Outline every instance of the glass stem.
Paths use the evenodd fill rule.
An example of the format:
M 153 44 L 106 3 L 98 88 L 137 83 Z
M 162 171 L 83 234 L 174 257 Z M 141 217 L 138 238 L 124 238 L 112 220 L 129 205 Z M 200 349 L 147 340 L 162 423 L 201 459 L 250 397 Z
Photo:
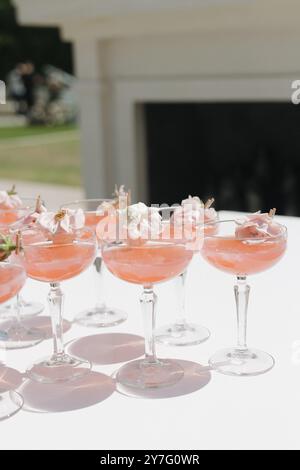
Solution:
M 243 352 L 247 350 L 247 317 L 250 287 L 247 283 L 247 279 L 246 276 L 237 276 L 237 283 L 234 287 L 237 315 L 237 351 Z
M 12 306 L 15 314 L 16 325 L 21 326 L 21 311 L 22 303 L 20 294 L 17 294 L 16 298 L 15 299 L 15 304 Z
M 145 363 L 149 364 L 153 364 L 158 362 L 156 355 L 155 338 L 154 334 L 155 326 L 156 313 L 157 297 L 153 290 L 153 286 L 148 286 L 143 288 L 144 289 L 140 299 L 144 324 L 145 338 Z
M 48 295 L 48 300 L 49 306 L 52 325 L 53 336 L 54 350 L 54 357 L 60 357 L 64 355 L 63 330 L 63 320 L 62 316 L 64 299 L 64 295 L 62 291 L 59 283 L 50 283 L 50 291 Z
M 185 288 L 187 273 L 187 271 L 184 271 L 183 273 L 179 275 L 176 279 L 178 286 L 176 286 L 178 294 L 179 300 L 179 315 L 176 320 L 176 326 L 182 327 L 186 324 L 185 313 Z
M 95 287 L 96 289 L 96 307 L 98 308 L 102 308 L 106 305 L 105 304 L 103 297 L 103 265 L 102 258 L 99 254 L 94 261 L 94 266 L 96 273 L 95 279 L 96 283 Z

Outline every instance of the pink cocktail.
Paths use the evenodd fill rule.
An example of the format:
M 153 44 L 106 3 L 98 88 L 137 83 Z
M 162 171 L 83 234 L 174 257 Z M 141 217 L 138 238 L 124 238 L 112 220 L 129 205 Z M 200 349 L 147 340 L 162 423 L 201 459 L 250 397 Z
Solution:
M 113 247 L 109 250 L 104 251 L 103 258 L 109 270 L 117 277 L 125 281 L 148 286 L 174 278 L 184 270 L 192 258 L 192 252 L 187 250 L 183 244 L 173 244 L 169 242 L 164 243 L 155 241 L 146 243 L 139 246 L 130 246 L 126 245 Z
M 103 291 L 103 270 L 101 254 L 101 245 L 99 239 L 99 249 L 94 263 L 95 273 L 95 289 L 97 301 L 95 305 L 75 315 L 75 321 L 81 325 L 89 327 L 98 327 L 98 328 L 115 326 L 123 322 L 127 319 L 127 315 L 124 311 L 108 306 L 105 301 Z M 114 212 L 118 204 L 117 194 L 115 199 L 85 199 L 67 203 L 62 205 L 63 209 L 77 210 L 79 209 L 83 210 L 85 217 L 85 226 L 91 230 L 96 234 L 96 230 L 97 226 L 107 219 L 110 213 Z M 126 199 L 126 193 L 124 193 L 123 198 Z
M 287 245 L 287 228 L 273 221 L 273 215 L 263 214 L 255 214 L 246 218 L 244 222 L 240 221 L 222 221 L 215 223 L 218 228 L 215 234 L 205 237 L 202 249 L 202 256 L 210 264 L 220 270 L 236 276 L 237 282 L 234 288 L 237 309 L 238 323 L 238 339 L 236 348 L 225 349 L 218 352 L 210 359 L 210 365 L 219 372 L 230 375 L 244 376 L 261 374 L 271 369 L 274 365 L 274 359 L 268 354 L 262 351 L 248 348 L 246 340 L 247 312 L 250 288 L 247 282 L 247 276 L 265 271 L 275 265 L 284 255 Z
M 7 263 L 0 263 L 0 304 L 5 302 L 16 296 L 21 289 L 25 283 L 26 279 L 26 274 L 23 267 L 19 265 Z
M 197 197 L 190 197 L 182 202 L 182 205 L 177 208 L 168 227 L 164 231 L 168 232 L 171 238 L 175 240 L 181 237 L 187 242 L 197 256 L 202 246 L 204 237 L 216 233 L 216 227 L 215 223 L 218 219 L 218 215 L 215 209 L 211 207 L 215 199 L 209 199 L 205 204 Z M 176 289 L 179 299 L 179 310 L 174 322 L 160 327 L 156 332 L 156 340 L 160 343 L 170 346 L 187 346 L 199 344 L 205 342 L 210 336 L 210 331 L 204 326 L 200 324 L 191 322 L 187 320 L 185 304 L 185 286 L 187 275 L 187 271 L 183 271 L 180 276 L 175 280 L 177 284 Z
M 0 262 L 0 304 L 1 304 L 11 299 L 18 294 L 24 285 L 26 280 L 26 274 L 24 269 L 21 265 L 8 262 Z M 23 404 L 23 398 L 17 393 L 13 391 L 7 392 L 3 392 L 7 387 L 7 383 L 5 380 L 5 376 L 8 368 L 2 363 L 0 363 L 0 421 L 12 416 L 22 408 Z M 1 332 L 1 336 L 5 336 L 5 332 Z
M 19 227 L 22 222 L 31 211 L 33 211 L 35 203 L 35 200 L 31 198 L 23 198 L 20 202 L 17 207 L 10 207 L 5 204 L 0 204 L 0 227 L 5 227 L 8 229 L 14 229 Z
M 6 234 L 13 233 L 21 229 L 25 225 L 29 215 L 35 211 L 36 203 L 36 199 L 32 198 L 20 198 L 14 188 L 10 191 L 0 191 L 0 220 L 0 234 Z M 0 307 L 0 318 L 5 319 L 11 319 L 19 314 L 22 317 L 32 317 L 41 313 L 44 309 L 44 305 L 39 302 L 24 300 L 20 293 L 14 302 L 5 304 Z M 17 335 L 13 338 L 7 337 L 7 347 L 13 349 L 17 349 L 38 344 L 43 338 L 37 329 L 32 329 L 28 330 L 23 326 L 23 332 L 19 331 Z M 6 194 L 6 197 L 2 197 Z
M 15 286 L 12 279 L 10 283 L 6 283 L 4 279 L 0 281 L 0 305 L 4 311 L 4 316 L 1 310 L 0 319 L 1 318 L 0 328 L 0 348 L 7 349 L 17 349 L 26 348 L 38 344 L 44 339 L 44 335 L 42 331 L 36 328 L 29 328 L 23 324 L 21 315 L 22 307 L 20 300 L 20 290 L 18 287 L 18 277 L 16 273 L 15 278 L 15 285 L 16 291 L 14 295 L 10 295 L 9 288 Z M 18 232 L 11 231 L 6 227 L 0 227 L 0 261 L 5 260 L 10 253 L 11 259 L 17 265 L 21 263 L 20 256 L 15 254 L 17 237 L 19 241 Z M 7 292 L 6 298 L 1 296 L 1 291 Z M 8 317 L 5 315 L 6 309 L 11 312 Z M 4 304 L 7 302 L 15 298 L 13 302 Z M 1 275 L 5 276 L 5 269 Z M 16 266 L 14 270 L 18 270 Z
M 14 210 L 8 209 L 1 209 L 0 207 L 0 226 L 10 226 L 22 220 L 27 214 L 28 213 L 26 209 L 12 209 Z
M 101 220 L 106 217 L 107 214 L 104 210 L 104 212 L 100 214 L 96 212 L 88 212 L 89 211 L 85 212 L 85 214 L 86 219 L 85 220 L 85 225 L 91 229 L 95 231 L 96 229 L 96 227 Z
M 285 252 L 287 243 L 286 238 L 281 236 L 276 239 L 266 239 L 261 241 L 245 240 L 241 240 L 231 237 L 225 238 L 209 236 L 205 239 L 202 251 L 202 256 L 211 264 L 215 267 L 225 272 L 235 275 L 242 275 L 246 276 L 259 273 L 270 268 L 279 261 Z
M 108 269 L 117 277 L 125 281 L 143 286 L 143 293 L 140 299 L 145 325 L 145 358 L 128 363 L 119 369 L 116 379 L 119 386 L 126 388 L 125 393 L 131 393 L 130 389 L 141 389 L 158 388 L 176 383 L 184 374 L 179 364 L 172 360 L 159 359 L 156 357 L 154 332 L 155 322 L 156 296 L 152 288 L 155 284 L 169 280 L 177 276 L 185 270 L 192 258 L 193 252 L 187 249 L 184 241 L 164 240 L 160 239 L 133 239 L 129 237 L 121 242 L 117 241 L 113 243 L 107 242 L 103 244 L 103 259 Z
M 37 243 L 26 247 L 26 251 L 25 264 L 28 275 L 33 279 L 44 282 L 54 283 L 60 282 L 75 277 L 89 267 L 95 256 L 95 249 L 94 244 L 82 240 L 72 243 L 64 244 L 46 243 Z
M 24 265 L 29 277 L 38 281 L 50 283 L 50 290 L 48 299 L 52 321 L 54 345 L 54 350 L 52 356 L 34 364 L 27 372 L 31 378 L 40 382 L 51 383 L 62 382 L 77 378 L 89 372 L 91 365 L 88 361 L 73 357 L 65 353 L 63 339 L 63 302 L 64 296 L 60 286 L 61 282 L 79 275 L 93 263 L 96 255 L 96 242 L 94 234 L 88 229 L 78 229 L 67 233 L 59 228 L 56 234 L 52 234 L 41 228 L 36 228 L 23 231 Z

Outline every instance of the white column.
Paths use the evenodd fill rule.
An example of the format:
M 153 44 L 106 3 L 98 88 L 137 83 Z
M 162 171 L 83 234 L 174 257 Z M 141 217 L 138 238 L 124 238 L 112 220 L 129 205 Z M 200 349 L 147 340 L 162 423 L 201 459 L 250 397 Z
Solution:
M 103 78 L 104 74 L 102 63 L 102 58 L 103 46 L 96 38 L 77 38 L 74 42 L 74 50 L 76 69 L 76 75 L 78 79 L 78 86 L 80 121 L 81 145 L 81 159 L 83 182 L 87 197 L 106 197 L 110 196 L 112 192 L 112 188 L 108 181 L 109 161 L 109 144 L 106 130 L 109 122 L 108 109 L 108 88 Z
M 132 201 L 148 201 L 147 175 L 144 120 L 142 101 L 138 102 L 131 91 L 135 86 L 117 79 L 114 84 L 114 89 L 112 97 L 111 116 L 111 148 L 110 173 L 118 184 L 123 183 L 126 187 L 131 189 L 132 197 Z

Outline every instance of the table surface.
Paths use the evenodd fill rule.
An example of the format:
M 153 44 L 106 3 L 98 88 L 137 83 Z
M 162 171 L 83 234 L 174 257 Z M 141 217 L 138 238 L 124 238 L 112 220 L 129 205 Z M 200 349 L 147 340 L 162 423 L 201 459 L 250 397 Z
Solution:
M 248 334 L 249 345 L 267 351 L 275 357 L 276 364 L 273 370 L 261 376 L 240 378 L 221 375 L 206 368 L 209 356 L 221 347 L 234 345 L 236 324 L 232 277 L 211 267 L 198 255 L 194 257 L 189 270 L 186 297 L 187 316 L 190 321 L 207 326 L 211 332 L 211 338 L 202 345 L 177 348 L 157 346 L 159 356 L 180 359 L 185 370 L 185 377 L 180 384 L 156 392 L 153 398 L 131 398 L 114 391 L 114 385 L 110 376 L 121 364 L 122 359 L 128 361 L 141 355 L 143 350 L 143 331 L 138 299 L 141 290 L 138 286 L 127 284 L 105 273 L 104 288 L 107 303 L 128 311 L 128 320 L 117 328 L 93 329 L 73 325 L 65 335 L 65 343 L 78 339 L 72 346 L 81 356 L 94 360 L 93 372 L 81 380 L 63 385 L 48 385 L 36 384 L 23 378 L 22 389 L 25 399 L 24 410 L 0 424 L 1 430 L 0 449 L 272 449 L 299 449 L 300 393 L 300 302 L 297 269 L 300 256 L 300 218 L 280 217 L 280 221 L 289 228 L 288 250 L 283 260 L 272 269 L 249 279 L 251 287 Z M 95 302 L 93 271 L 90 269 L 77 278 L 63 283 L 66 296 L 65 318 L 71 321 L 77 312 Z M 22 373 L 30 363 L 49 354 L 52 346 L 50 339 L 32 348 L 6 352 L 6 364 Z M 177 310 L 175 284 L 172 280 L 155 288 L 159 298 L 157 326 L 174 321 Z M 48 285 L 28 280 L 23 295 L 28 299 L 45 301 Z M 33 320 L 34 324 L 47 326 L 47 313 Z M 12 371 L 9 378 L 15 384 L 21 377 Z M 227 218 L 231 214 L 223 211 L 221 218 Z

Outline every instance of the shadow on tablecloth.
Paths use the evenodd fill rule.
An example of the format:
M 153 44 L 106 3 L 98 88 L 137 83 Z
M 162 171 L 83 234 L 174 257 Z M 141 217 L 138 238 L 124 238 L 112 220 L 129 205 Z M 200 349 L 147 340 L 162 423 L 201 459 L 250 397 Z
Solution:
M 52 412 L 62 412 L 71 411 L 88 407 L 99 403 L 105 400 L 111 396 L 115 390 L 115 383 L 112 378 L 104 374 L 93 371 L 79 379 L 62 384 L 44 384 L 27 380 L 19 387 L 18 392 L 24 397 L 24 405 L 23 410 L 26 411 L 43 413 Z
M 47 316 L 37 316 L 37 317 L 26 319 L 22 319 L 22 324 L 24 327 L 40 330 L 44 335 L 44 340 L 51 339 L 53 336 L 51 322 L 51 317 Z M 9 328 L 11 324 L 15 321 L 13 318 L 8 318 L 1 321 L 0 322 L 1 329 L 5 330 Z M 63 320 L 63 333 L 69 331 L 72 326 L 71 322 L 67 321 L 68 320 Z
M 84 337 L 74 340 L 67 345 L 67 349 L 69 354 L 76 356 L 89 361 L 97 365 L 107 365 L 130 361 L 136 359 L 144 354 L 144 339 L 139 336 L 131 334 L 115 333 L 104 333 Z
M 118 392 L 124 395 L 129 396 L 134 398 L 155 399 L 171 398 L 186 395 L 200 390 L 206 386 L 211 381 L 211 375 L 210 368 L 194 362 L 176 359 L 176 362 L 180 364 L 184 371 L 184 377 L 179 382 L 172 386 L 165 387 L 158 389 L 139 390 L 125 387 L 118 384 L 116 386 Z
M 18 371 L 15 369 L 5 366 L 0 366 L 0 393 L 4 391 L 14 390 L 18 387 L 19 387 L 23 380 L 23 374 Z
M 51 322 L 51 317 L 47 316 L 41 316 L 41 315 L 36 317 L 28 319 L 23 319 L 22 322 L 23 325 L 28 327 L 29 328 L 35 328 L 40 330 L 44 333 L 45 337 L 45 339 L 51 339 L 53 336 Z M 67 320 L 63 320 L 63 332 L 65 333 L 70 330 L 72 326 L 71 322 Z

